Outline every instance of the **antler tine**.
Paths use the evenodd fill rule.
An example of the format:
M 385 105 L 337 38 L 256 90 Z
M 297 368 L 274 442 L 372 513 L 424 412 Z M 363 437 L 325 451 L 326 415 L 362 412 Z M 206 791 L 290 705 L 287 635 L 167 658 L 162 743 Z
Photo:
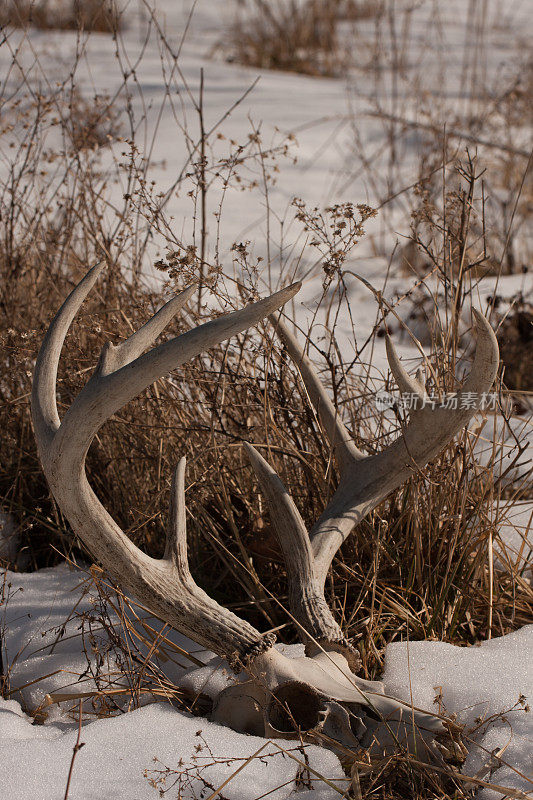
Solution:
M 308 640 L 306 651 L 310 652 L 315 641 L 341 644 L 348 655 L 349 646 L 324 597 L 323 587 L 317 578 L 313 553 L 307 529 L 298 509 L 278 474 L 250 443 L 243 443 L 270 511 L 271 519 L 283 554 L 289 580 L 289 606 L 296 621 L 302 625 L 302 632 Z
M 311 361 L 297 339 L 277 315 L 270 315 L 269 319 L 286 348 L 292 360 L 298 368 L 312 404 L 315 409 L 328 440 L 332 447 L 336 460 L 341 468 L 363 458 L 364 454 L 358 449 L 352 440 L 349 433 L 339 417 L 338 412 L 329 397 Z
M 497 338 L 489 322 L 476 308 L 472 309 L 478 340 L 474 360 L 471 370 L 464 383 L 461 395 L 470 392 L 477 392 L 478 395 L 489 390 L 496 376 L 499 363 L 499 350 Z M 480 386 L 486 387 L 480 389 Z
M 272 647 L 276 636 L 260 634 L 254 627 L 219 605 L 197 586 L 189 572 L 187 556 L 184 489 L 185 459 L 179 462 L 173 480 L 166 551 L 164 559 L 152 559 L 131 542 L 103 507 L 89 485 L 85 473 L 85 457 L 92 438 L 105 419 L 159 377 L 198 353 L 251 326 L 280 306 L 298 291 L 300 283 L 247 307 L 219 318 L 160 345 L 141 355 L 190 296 L 193 289 L 187 289 L 168 303 L 144 326 L 118 347 L 105 347 L 95 372 L 60 422 L 55 399 L 55 384 L 60 353 L 69 325 L 103 268 L 103 263 L 93 267 L 65 301 L 48 330 L 37 359 L 32 394 L 32 414 L 39 453 L 52 493 L 72 526 L 91 552 L 124 588 L 171 625 L 228 660 L 237 669 Z
M 173 475 L 171 485 L 168 528 L 164 559 L 172 561 L 180 571 L 188 572 L 188 563 L 186 521 L 185 486 L 186 458 L 182 456 Z
M 65 338 L 69 328 L 81 305 L 94 285 L 105 265 L 104 260 L 93 266 L 72 292 L 57 313 L 49 327 L 44 339 L 36 361 L 32 391 L 32 411 L 34 428 L 39 439 L 49 441 L 60 425 L 56 397 L 56 386 L 58 363 Z
M 37 359 L 33 387 L 34 424 L 39 430 L 41 435 L 49 438 L 59 429 L 60 425 L 56 399 L 56 385 L 58 364 L 66 335 L 74 318 L 105 266 L 103 261 L 93 266 L 71 293 L 54 318 L 46 334 Z M 149 321 L 122 343 L 116 346 L 108 342 L 102 350 L 98 370 L 100 376 L 106 375 L 128 364 L 144 351 L 157 337 L 190 298 L 196 289 L 194 284 L 166 303 Z
M 125 366 L 135 360 L 150 346 L 187 302 L 197 289 L 197 285 L 193 284 L 172 298 L 137 331 L 117 346 L 108 341 L 103 347 L 98 368 L 100 376 L 109 374 Z
M 244 447 L 259 482 L 260 487 L 268 503 L 272 518 L 285 559 L 288 570 L 296 572 L 302 576 L 302 580 L 312 580 L 314 571 L 313 557 L 309 539 L 306 528 L 299 511 L 278 474 L 253 446 L 244 441 Z
M 252 326 L 281 306 L 297 293 L 302 285 L 298 282 L 242 309 L 225 315 L 199 326 L 157 346 L 133 361 L 120 365 L 121 350 L 119 345 L 119 367 L 111 372 L 102 371 L 102 362 L 106 371 L 112 366 L 112 360 L 109 356 L 110 349 L 106 347 L 99 367 L 71 405 L 61 423 L 61 435 L 76 439 L 80 446 L 87 447 L 101 425 L 119 409 L 159 378 L 189 360 L 215 345 Z M 126 345 L 126 358 L 145 344 L 144 339 L 152 336 L 153 330 L 148 329 L 139 340 L 131 336 Z M 188 299 L 187 290 L 175 299 L 181 305 Z M 154 326 L 154 330 L 159 326 L 158 321 Z

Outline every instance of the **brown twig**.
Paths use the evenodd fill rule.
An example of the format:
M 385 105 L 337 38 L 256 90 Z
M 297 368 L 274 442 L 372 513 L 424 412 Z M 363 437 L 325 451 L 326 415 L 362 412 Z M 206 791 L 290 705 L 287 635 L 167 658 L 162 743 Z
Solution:
M 64 797 L 64 800 L 68 800 L 68 797 L 75 760 L 78 752 L 86 744 L 80 741 L 81 737 L 83 706 L 83 699 L 80 698 L 79 705 L 79 717 L 77 738 L 73 748 L 73 752 L 69 769 Z

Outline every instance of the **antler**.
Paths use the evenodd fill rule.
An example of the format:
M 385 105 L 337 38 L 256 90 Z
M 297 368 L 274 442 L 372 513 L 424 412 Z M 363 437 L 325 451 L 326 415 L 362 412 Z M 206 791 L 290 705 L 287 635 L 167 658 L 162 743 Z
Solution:
M 89 485 L 85 472 L 85 458 L 91 442 L 101 425 L 122 406 L 166 373 L 205 350 L 254 325 L 293 297 L 302 285 L 297 283 L 243 309 L 218 318 L 161 344 L 142 355 L 193 294 L 195 287 L 189 287 L 168 302 L 139 330 L 119 345 L 105 344 L 94 373 L 60 422 L 56 400 L 56 383 L 59 358 L 68 328 L 105 265 L 101 263 L 93 267 L 68 297 L 52 322 L 41 347 L 36 363 L 32 394 L 32 416 L 40 458 L 53 495 L 72 526 L 91 552 L 124 588 L 171 625 L 228 660 L 236 667 L 246 664 L 248 659 L 270 648 L 275 637 L 262 635 L 252 626 L 219 605 L 197 586 L 189 571 L 187 555 L 184 487 L 185 459 L 180 460 L 173 479 L 168 537 L 164 559 L 154 559 L 144 553 L 130 541 L 103 507 Z
M 298 511 L 275 472 L 250 445 L 248 451 L 269 505 L 287 563 L 292 611 L 311 641 L 318 641 L 307 657 L 289 658 L 274 647 L 275 635 L 264 634 L 212 600 L 194 581 L 188 568 L 185 503 L 185 458 L 179 462 L 172 483 L 168 533 L 164 557 L 156 560 L 139 550 L 120 529 L 93 493 L 85 473 L 85 459 L 90 443 L 105 420 L 159 377 L 201 352 L 271 315 L 300 290 L 299 282 L 263 300 L 209 322 L 144 352 L 192 295 L 192 286 L 168 302 L 152 319 L 120 345 L 105 344 L 96 370 L 60 422 L 56 400 L 57 369 L 62 346 L 71 322 L 104 266 L 99 264 L 92 268 L 63 304 L 45 336 L 36 364 L 32 394 L 32 416 L 40 458 L 53 495 L 73 528 L 93 554 L 120 584 L 163 620 L 228 661 L 236 671 L 245 670 L 249 675 L 218 694 L 213 707 L 214 718 L 239 730 L 264 735 L 296 735 L 294 728 L 312 731 L 324 730 L 328 740 L 357 744 L 374 738 L 381 749 L 390 750 L 390 738 L 418 744 L 441 728 L 439 720 L 382 694 L 383 686 L 354 676 L 355 656 L 324 599 L 324 581 L 335 552 L 357 522 L 416 467 L 423 467 L 469 419 L 473 409 L 452 412 L 423 408 L 415 411 L 403 435 L 382 453 L 366 457 L 354 445 L 299 343 L 275 318 L 271 318 L 299 369 L 341 469 L 341 480 L 334 497 L 309 535 Z M 486 321 L 478 317 L 479 342 L 474 366 L 462 392 L 488 391 L 495 375 L 499 355 L 494 335 Z M 399 386 L 424 397 L 423 385 L 407 375 L 388 341 L 389 364 Z M 376 716 L 386 720 L 376 724 Z
M 474 309 L 478 340 L 474 363 L 461 391 L 457 395 L 456 409 L 429 406 L 422 381 L 409 375 L 402 366 L 388 335 L 386 339 L 387 356 L 391 371 L 401 391 L 413 394 L 419 401 L 401 435 L 383 451 L 371 456 L 365 455 L 356 447 L 327 394 L 310 360 L 295 337 L 275 315 L 269 318 L 299 371 L 340 470 L 339 486 L 319 519 L 308 534 L 301 516 L 279 477 L 272 468 L 251 445 L 247 445 L 247 451 L 270 510 L 273 523 L 287 564 L 290 604 L 293 615 L 310 637 L 306 650 L 310 655 L 317 650 L 314 641 L 330 650 L 341 650 L 349 660 L 351 649 L 325 600 L 324 583 L 333 558 L 356 524 L 416 470 L 422 468 L 441 451 L 459 430 L 466 425 L 481 403 L 483 394 L 489 391 L 495 378 L 499 361 L 498 342 L 487 320 Z

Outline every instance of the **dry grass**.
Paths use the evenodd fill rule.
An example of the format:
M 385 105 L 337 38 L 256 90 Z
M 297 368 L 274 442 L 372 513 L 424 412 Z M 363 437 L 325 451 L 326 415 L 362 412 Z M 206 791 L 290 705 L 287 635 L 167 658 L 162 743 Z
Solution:
M 4 26 L 26 28 L 30 26 L 45 30 L 81 30 L 88 32 L 114 33 L 120 28 L 121 18 L 113 0 L 32 0 L 2 0 L 0 8 L 0 25 Z
M 380 14 L 380 3 L 362 2 L 355 0 L 279 0 L 270 3 L 265 0 L 253 0 L 251 9 L 238 12 L 226 46 L 229 51 L 229 59 L 245 65 L 266 69 L 289 71 L 317 76 L 338 76 L 345 73 L 348 62 L 348 48 L 344 36 L 339 35 L 339 24 L 349 22 L 353 23 Z

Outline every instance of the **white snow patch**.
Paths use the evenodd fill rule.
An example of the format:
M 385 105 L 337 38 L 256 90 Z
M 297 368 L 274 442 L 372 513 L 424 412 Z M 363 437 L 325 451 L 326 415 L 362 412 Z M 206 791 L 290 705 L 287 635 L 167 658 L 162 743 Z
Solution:
M 384 680 L 386 692 L 422 708 L 439 710 L 439 706 L 435 702 L 436 697 L 441 696 L 442 709 L 448 714 L 456 713 L 459 722 L 465 725 L 475 743 L 470 745 L 464 772 L 472 777 L 490 760 L 492 750 L 503 748 L 502 761 L 509 765 L 498 768 L 483 779 L 487 781 L 527 791 L 533 790 L 531 763 L 533 740 L 533 716 L 525 707 L 533 701 L 533 624 L 508 635 L 490 640 L 473 647 L 459 647 L 444 643 L 427 641 L 389 644 L 386 651 Z M 488 790 L 483 790 L 478 797 L 487 798 L 496 796 Z M 519 772 L 528 775 L 529 779 L 521 776 Z
M 293 792 L 300 764 L 282 753 L 276 744 L 241 734 L 181 712 L 169 705 L 153 704 L 126 714 L 83 723 L 82 740 L 85 744 L 76 757 L 70 800 L 95 800 L 104 797 L 145 799 L 159 796 L 144 775 L 144 770 L 187 770 L 190 779 L 182 792 L 183 799 L 198 796 L 204 785 L 199 775 L 216 788 L 262 745 L 261 758 L 254 759 L 224 788 L 224 796 L 232 800 L 248 800 L 270 791 L 276 800 L 283 800 Z M 31 711 L 41 707 L 47 693 L 85 693 L 96 687 L 96 658 L 90 647 L 87 617 L 96 613 L 97 596 L 93 588 L 89 593 L 86 573 L 64 565 L 27 574 L 6 573 L 9 600 L 3 606 L 4 663 L 9 669 L 9 691 Z M 0 781 L 3 799 L 36 800 L 45 784 L 47 800 L 63 799 L 68 771 L 77 734 L 76 724 L 67 713 L 72 701 L 47 707 L 46 725 L 35 725 L 16 700 L 0 701 Z M 328 751 L 312 746 L 293 754 L 329 779 L 345 780 L 338 759 Z M 175 631 L 167 638 L 207 663 L 205 670 L 218 686 L 225 675 L 234 677 L 225 663 Z M 330 800 L 337 792 L 311 774 L 312 798 Z M 176 680 L 185 670 L 186 658 L 167 659 L 161 666 L 169 677 Z M 99 651 L 106 652 L 107 633 L 94 622 L 91 630 L 99 639 Z M 112 654 L 101 673 L 117 669 Z M 162 625 L 148 615 L 145 620 L 155 627 Z M 299 655 L 301 647 L 285 648 Z M 294 744 L 283 741 L 282 746 L 290 750 Z M 203 770 L 204 761 L 216 763 Z M 309 794 L 302 784 L 301 797 Z M 197 690 L 205 693 L 205 687 L 199 684 Z M 12 691 L 24 685 L 20 692 Z
M 22 711 L 20 704 L 14 700 L 5 700 L 0 698 L 0 747 L 2 748 L 12 742 L 17 741 L 23 741 L 33 739 L 53 739 L 57 737 L 58 733 L 53 727 L 47 727 L 39 725 L 34 725 L 32 719 Z
M 152 800 L 159 796 L 158 789 L 150 785 L 149 778 L 158 778 L 157 770 L 186 771 L 189 777 L 184 783 L 181 796 L 184 800 L 198 797 L 205 786 L 218 787 L 264 744 L 260 758 L 254 758 L 224 788 L 223 795 L 231 800 L 246 800 L 272 792 L 269 796 L 275 800 L 283 800 L 295 791 L 299 764 L 281 752 L 275 742 L 239 734 L 209 722 L 180 713 L 168 705 L 156 704 L 119 716 L 95 721 L 83 727 L 81 741 L 84 745 L 76 756 L 68 800 Z M 33 800 L 46 795 L 47 800 L 62 800 L 77 733 L 75 727 L 65 731 L 56 726 L 32 726 L 19 710 L 0 704 L 0 783 L 4 800 Z M 291 743 L 283 742 L 282 746 L 289 750 L 301 761 L 307 757 L 312 768 L 345 788 L 346 782 L 338 759 L 330 752 L 314 746 L 305 747 L 305 755 Z M 313 800 L 333 800 L 338 792 L 312 775 Z M 170 773 L 165 786 L 169 787 L 178 776 Z M 306 797 L 306 791 L 297 796 Z
M 394 643 L 387 647 L 384 680 L 386 693 L 428 710 L 439 710 L 434 701 L 440 693 L 443 712 L 456 714 L 475 740 L 463 769 L 472 776 L 490 762 L 490 752 L 505 747 L 502 757 L 504 765 L 485 775 L 484 780 L 526 790 L 532 787 L 512 769 L 528 774 L 533 733 L 532 715 L 524 710 L 533 696 L 533 624 L 509 635 L 466 648 L 435 642 Z M 57 632 L 74 607 L 81 615 L 86 607 L 93 608 L 90 598 L 83 596 L 85 574 L 64 566 L 29 574 L 7 573 L 12 595 L 4 610 L 6 629 L 4 663 L 10 665 L 11 688 L 37 680 L 14 697 L 21 698 L 30 710 L 40 705 L 47 691 L 87 691 L 92 682 L 77 679 L 88 668 L 78 624 L 73 617 L 58 640 Z M 77 789 L 71 796 L 83 800 L 107 795 L 114 768 L 121 782 L 122 769 L 133 777 L 127 785 L 130 796 L 149 797 L 152 790 L 141 774 L 155 755 L 170 768 L 175 768 L 181 757 L 188 768 L 194 767 L 194 746 L 201 743 L 193 734 L 201 728 L 217 755 L 249 756 L 266 740 L 245 736 L 182 713 L 168 706 L 152 705 L 119 717 L 99 720 L 84 727 L 82 738 L 92 749 L 80 751 L 80 786 L 89 770 L 81 756 L 92 753 L 89 763 L 97 775 L 88 795 Z M 50 797 L 60 796 L 75 738 L 74 725 L 65 714 L 48 718 L 46 726 L 33 726 L 14 699 L 0 704 L 0 747 L 5 756 L 6 786 L 31 787 L 19 797 L 32 797 L 30 789 L 37 785 L 36 764 L 46 773 L 49 763 L 65 763 L 64 773 L 54 778 Z M 207 665 L 191 671 L 191 690 L 214 696 L 235 679 L 225 662 L 175 633 L 176 640 Z M 267 786 L 260 771 L 249 765 L 228 797 L 254 798 L 261 793 L 256 786 Z M 336 757 L 323 751 L 324 762 L 312 760 L 312 766 L 327 777 L 341 775 Z M 296 762 L 291 762 L 292 773 L 278 754 L 284 767 L 268 773 L 269 787 L 288 780 L 292 789 Z M 185 686 L 185 665 L 170 661 L 160 666 Z M 28 774 L 18 781 L 9 773 L 17 752 Z M 288 657 L 302 655 L 302 646 L 282 646 Z M 227 767 L 218 765 L 216 782 L 225 778 Z M 38 681 L 53 668 L 60 670 L 59 674 Z M 27 759 L 20 750 L 20 741 L 27 750 Z

